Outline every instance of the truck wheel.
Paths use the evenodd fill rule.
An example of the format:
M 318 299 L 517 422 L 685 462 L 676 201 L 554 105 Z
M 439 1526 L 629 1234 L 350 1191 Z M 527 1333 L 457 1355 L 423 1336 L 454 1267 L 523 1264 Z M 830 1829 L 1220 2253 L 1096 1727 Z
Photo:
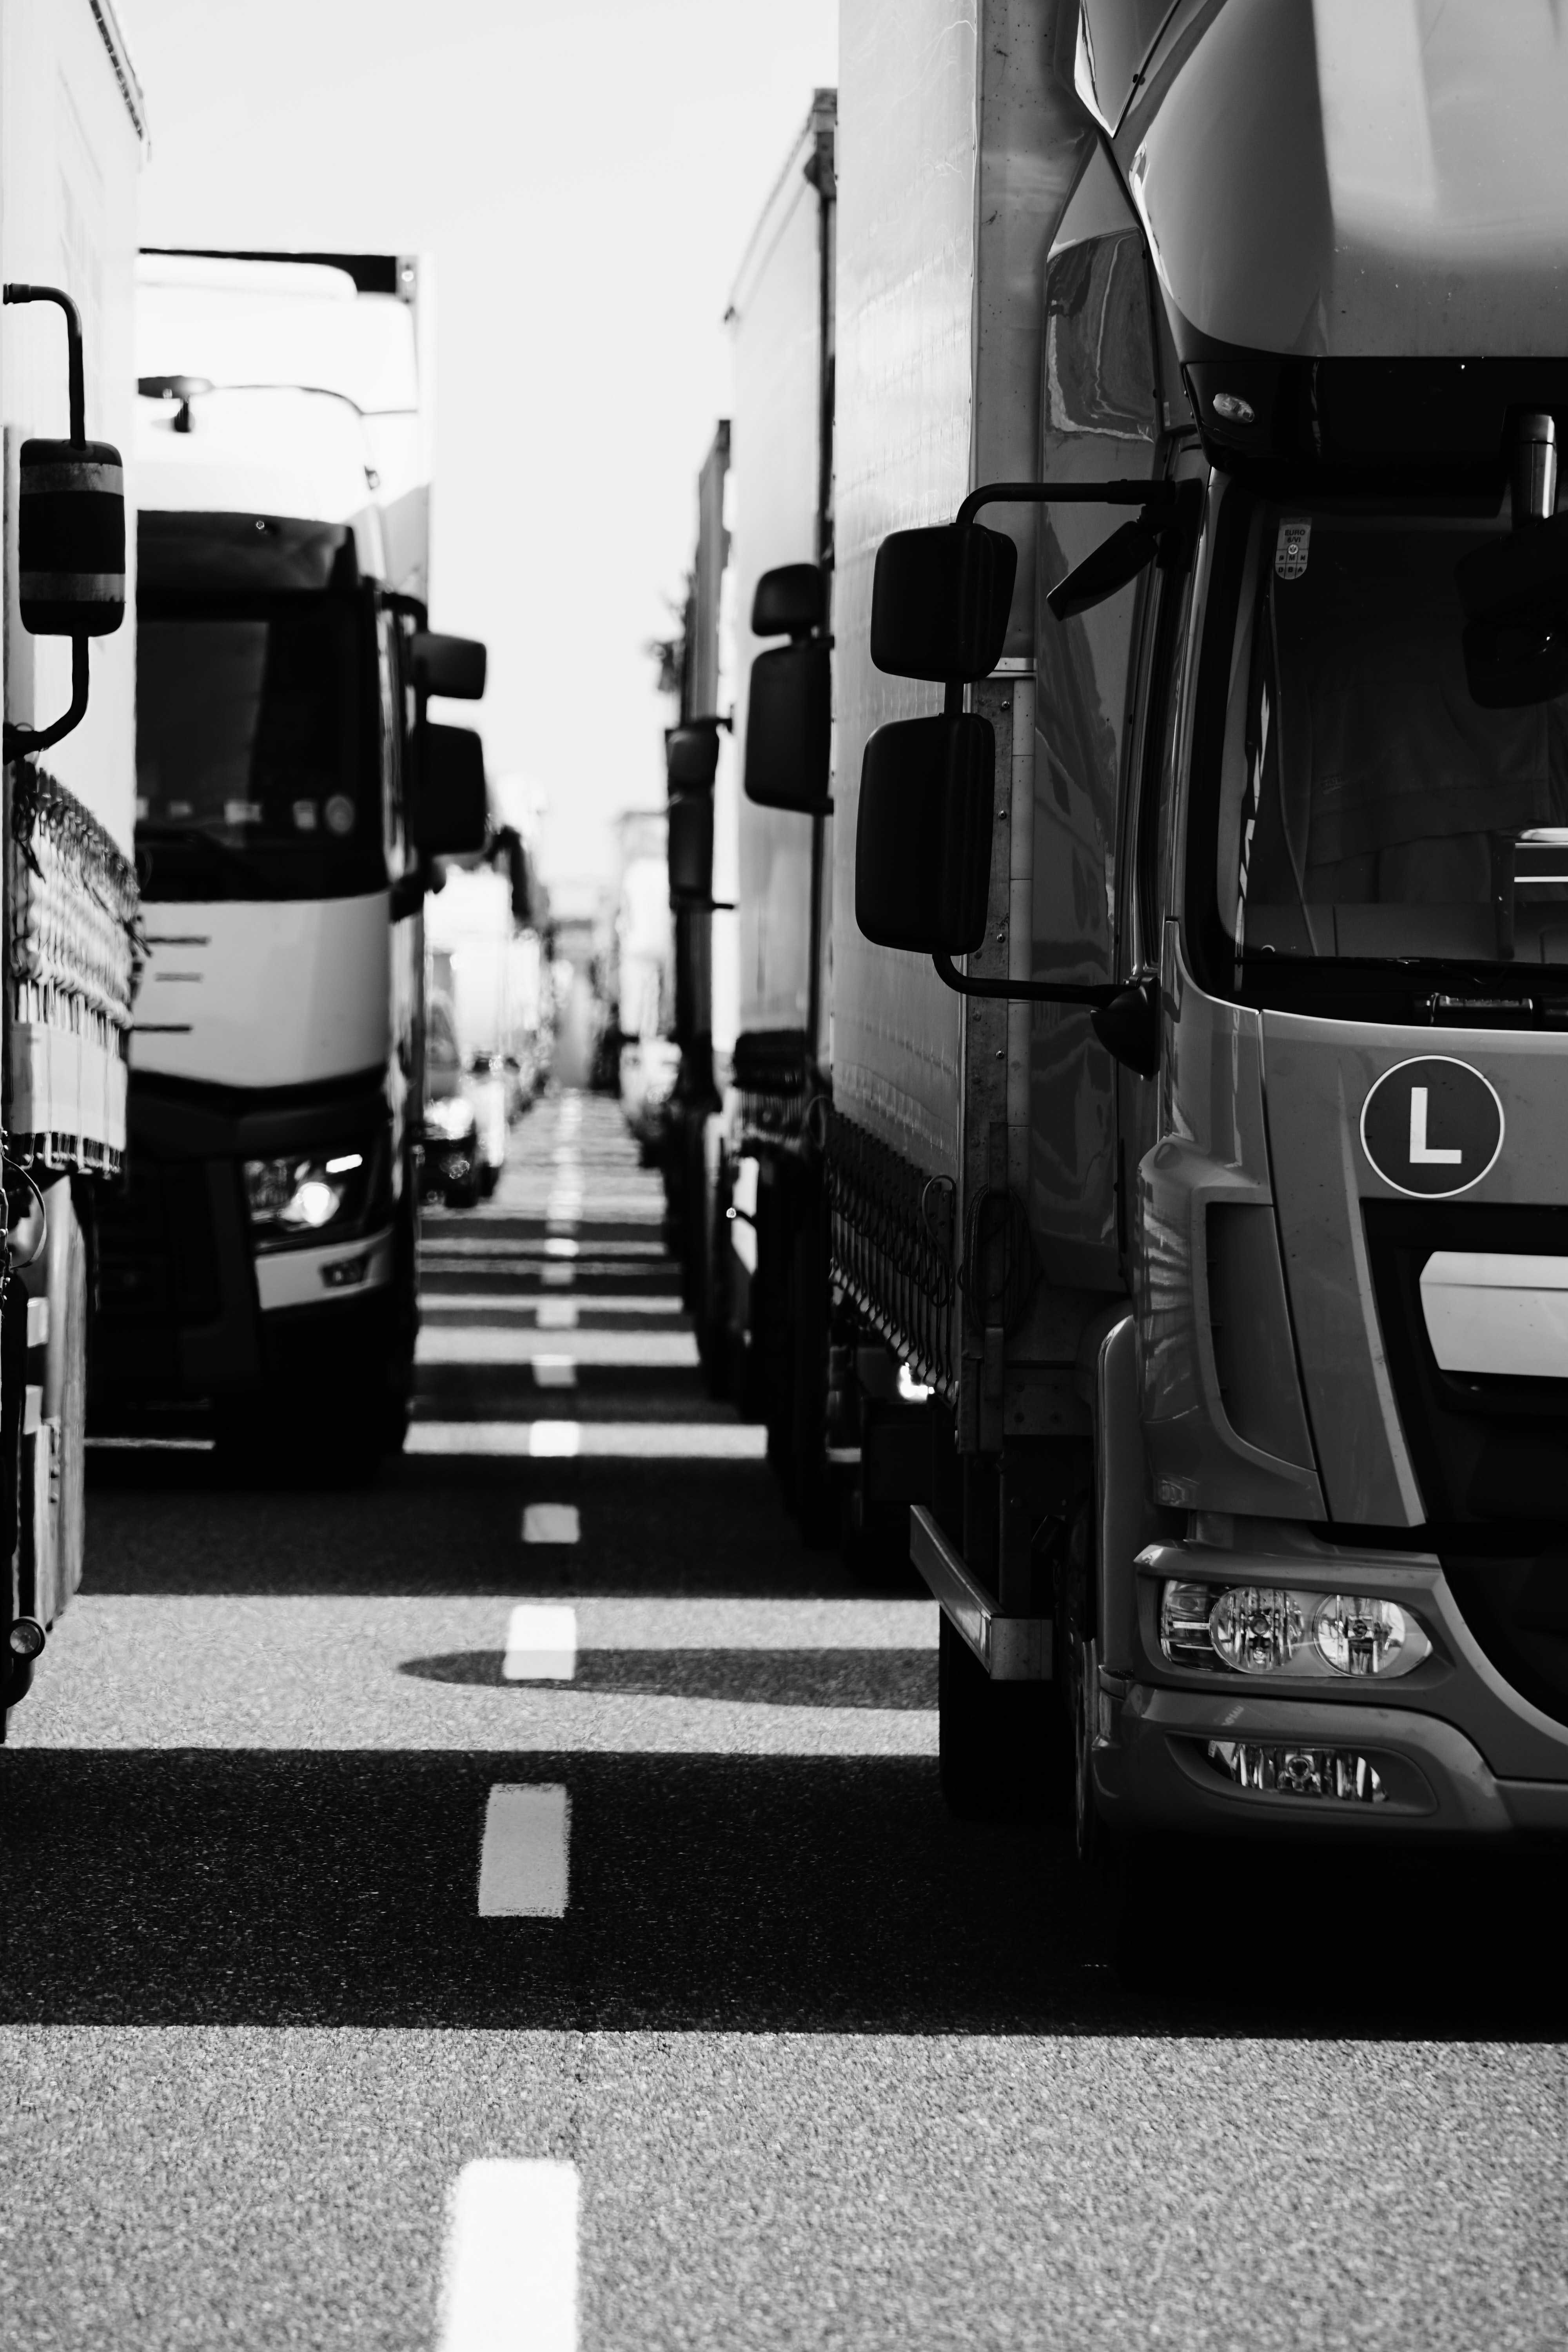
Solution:
M 1040 1819 L 1052 1810 L 1054 1773 L 1059 1745 L 1049 1683 L 994 1683 L 944 1613 L 940 1620 L 938 1663 L 939 1753 L 941 1787 L 946 1802 L 962 1820 L 1001 1822 Z

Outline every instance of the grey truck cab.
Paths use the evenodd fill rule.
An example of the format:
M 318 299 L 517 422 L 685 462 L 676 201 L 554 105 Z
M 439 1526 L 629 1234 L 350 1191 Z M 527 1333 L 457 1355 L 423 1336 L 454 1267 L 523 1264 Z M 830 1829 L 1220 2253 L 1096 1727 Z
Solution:
M 1568 1828 L 1568 511 L 1558 511 L 1558 449 L 1568 424 L 1568 54 L 1547 10 L 1468 5 L 1430 12 L 1214 0 L 1204 5 L 1085 10 L 1076 83 L 1098 130 L 1046 268 L 1039 482 L 975 491 L 952 525 L 886 539 L 879 561 L 871 656 L 884 670 L 946 681 L 946 713 L 884 726 L 868 744 L 858 808 L 857 913 L 868 938 L 933 955 L 952 986 L 1029 1001 L 1030 1166 L 1011 1229 L 1013 1295 L 1047 1300 L 1084 1420 L 1063 1409 L 1057 1483 L 1043 1479 L 1026 1619 L 1068 1702 L 1080 1842 L 1103 1827 L 1494 1835 Z M 1007 869 L 1007 746 L 988 701 L 1014 589 L 1011 528 L 1023 503 L 1039 509 L 1032 860 Z M 978 1654 L 1002 1655 L 1007 1616 L 930 1510 L 915 1513 L 915 1552 Z M 1024 966 L 992 953 L 1023 878 L 1031 938 Z

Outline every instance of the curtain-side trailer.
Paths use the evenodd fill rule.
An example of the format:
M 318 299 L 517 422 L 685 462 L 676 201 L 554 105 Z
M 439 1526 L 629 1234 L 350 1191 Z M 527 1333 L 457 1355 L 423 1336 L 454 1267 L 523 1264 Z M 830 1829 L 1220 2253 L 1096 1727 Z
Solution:
M 126 1044 L 140 951 L 133 866 L 135 629 L 125 602 L 124 510 L 119 452 L 130 442 L 133 393 L 132 314 L 138 175 L 145 143 L 144 100 L 108 0 L 5 0 L 0 8 L 0 402 L 5 449 L 5 986 L 4 1095 L 5 1261 L 0 1325 L 0 1444 L 8 1587 L 1 1715 L 25 1695 L 48 1631 L 82 1574 L 85 1407 L 99 1227 L 125 1152 Z

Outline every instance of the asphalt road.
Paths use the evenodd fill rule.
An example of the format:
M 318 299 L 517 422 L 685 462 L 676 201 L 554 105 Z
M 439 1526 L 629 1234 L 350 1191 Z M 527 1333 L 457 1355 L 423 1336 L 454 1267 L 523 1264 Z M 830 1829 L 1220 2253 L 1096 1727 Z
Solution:
M 226 1487 L 205 1452 L 102 1451 L 94 1455 L 87 1579 L 0 1757 L 0 2340 L 32 2352 L 555 2352 L 605 2347 L 1556 2347 L 1568 2338 L 1560 1867 L 1201 1854 L 1130 1890 L 1120 1921 L 1080 1885 L 1059 1832 L 961 1827 L 936 1790 L 934 1614 L 911 1584 L 858 1589 L 835 1556 L 805 1552 L 776 1504 L 755 1433 L 706 1401 L 658 1233 L 658 1200 L 607 1104 L 568 1095 L 535 1110 L 495 1203 L 429 1222 L 421 1408 L 410 1453 L 367 1494 L 258 1492 Z

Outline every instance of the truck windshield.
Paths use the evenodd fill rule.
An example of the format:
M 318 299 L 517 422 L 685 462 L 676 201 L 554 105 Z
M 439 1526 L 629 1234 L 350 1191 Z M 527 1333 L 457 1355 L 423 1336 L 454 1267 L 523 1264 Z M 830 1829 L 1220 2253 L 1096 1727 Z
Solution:
M 374 636 L 362 594 L 353 588 L 263 590 L 208 573 L 198 587 L 170 577 L 169 551 L 159 547 L 138 601 L 137 849 L 143 895 L 151 900 L 331 898 L 371 891 L 385 886 L 376 714 Z
M 1235 628 L 1221 772 L 1216 909 L 1244 968 L 1283 957 L 1542 968 L 1568 965 L 1568 698 L 1517 709 L 1482 709 L 1467 688 L 1455 565 L 1505 521 L 1304 505 L 1262 505 L 1254 514 Z

